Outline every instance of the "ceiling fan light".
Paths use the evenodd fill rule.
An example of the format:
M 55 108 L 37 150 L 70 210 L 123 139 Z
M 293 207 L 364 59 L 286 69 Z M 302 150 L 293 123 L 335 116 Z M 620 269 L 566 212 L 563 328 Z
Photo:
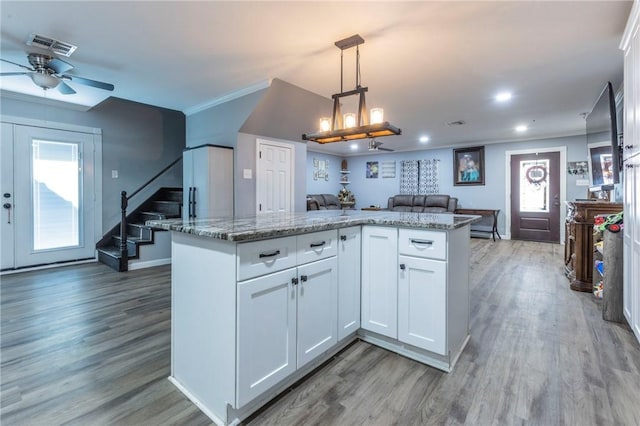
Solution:
M 51 89 L 57 87 L 60 81 L 58 78 L 53 75 L 49 74 L 45 72 L 39 72 L 35 71 L 37 72 L 28 73 L 33 82 L 38 86 L 46 90 Z

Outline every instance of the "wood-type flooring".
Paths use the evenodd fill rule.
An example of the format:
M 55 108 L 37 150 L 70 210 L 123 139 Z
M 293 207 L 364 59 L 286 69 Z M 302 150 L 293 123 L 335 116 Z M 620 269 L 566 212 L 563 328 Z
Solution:
M 472 239 L 471 294 L 471 341 L 450 375 L 358 340 L 245 422 L 250 425 L 493 425 L 640 425 L 640 346 L 626 325 L 602 321 L 600 303 L 587 293 L 572 292 L 562 272 L 563 246 L 519 241 Z M 1 276 L 0 417 L 1 425 L 201 425 L 212 423 L 166 379 L 170 372 L 170 268 L 166 266 L 118 274 L 104 265 L 92 264 Z

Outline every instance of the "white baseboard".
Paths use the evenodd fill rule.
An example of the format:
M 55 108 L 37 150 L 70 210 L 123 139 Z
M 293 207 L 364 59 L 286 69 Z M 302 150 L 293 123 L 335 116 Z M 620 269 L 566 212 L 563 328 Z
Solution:
M 128 270 L 134 270 L 147 268 L 171 264 L 171 258 L 167 258 L 163 259 L 158 259 L 146 261 L 138 261 L 140 262 L 132 261 L 129 262 Z

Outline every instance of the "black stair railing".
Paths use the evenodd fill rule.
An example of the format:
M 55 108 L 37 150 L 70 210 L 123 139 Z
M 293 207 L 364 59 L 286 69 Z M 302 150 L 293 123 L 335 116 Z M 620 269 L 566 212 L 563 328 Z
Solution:
M 120 245 L 119 249 L 120 253 L 120 263 L 119 271 L 128 271 L 128 252 L 126 235 L 127 227 L 127 214 L 126 212 L 129 200 L 170 169 L 177 163 L 182 160 L 182 156 L 180 156 L 164 168 L 136 190 L 128 196 L 126 191 L 121 191 L 121 213 L 120 236 Z

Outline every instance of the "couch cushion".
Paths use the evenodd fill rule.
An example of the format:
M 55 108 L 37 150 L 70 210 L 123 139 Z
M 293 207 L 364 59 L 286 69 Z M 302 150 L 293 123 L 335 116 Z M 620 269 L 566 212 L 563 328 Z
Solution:
M 425 203 L 425 207 L 437 207 L 442 208 L 445 212 L 448 208 L 449 201 L 450 195 L 441 195 L 427 195 Z
M 324 197 L 324 202 L 326 209 L 341 209 L 341 205 L 339 200 L 337 196 L 330 194 L 322 194 L 323 199 Z
M 311 198 L 316 201 L 317 204 L 319 209 L 321 210 L 326 209 L 325 201 L 323 196 L 321 195 L 323 194 L 311 194 L 307 196 L 309 197 L 307 198 Z

